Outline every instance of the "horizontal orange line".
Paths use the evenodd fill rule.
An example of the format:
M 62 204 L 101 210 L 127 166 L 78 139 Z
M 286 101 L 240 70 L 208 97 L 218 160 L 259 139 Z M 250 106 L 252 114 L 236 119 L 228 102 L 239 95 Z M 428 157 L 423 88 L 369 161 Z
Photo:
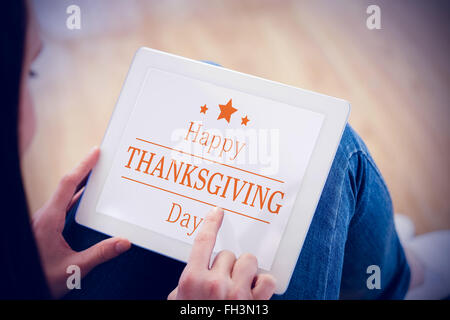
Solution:
M 136 138 L 137 140 L 151 144 L 164 148 L 182 153 L 188 155 L 195 157 L 218 164 L 231 168 L 238 170 L 258 176 L 275 181 L 282 183 L 284 183 L 284 181 L 283 181 L 269 177 L 262 175 L 249 171 L 236 167 L 229 165 L 213 160 L 192 154 L 166 146 L 159 144 L 146 140 L 138 138 Z
M 127 177 L 123 176 L 121 176 L 122 178 L 138 183 L 164 191 L 170 193 L 186 198 L 192 200 L 208 205 L 215 207 L 216 207 L 216 205 L 197 199 L 181 194 L 168 190 L 152 185 Z M 270 224 L 270 222 L 257 218 L 244 214 L 239 212 L 224 208 L 222 208 L 222 209 L 242 216 L 262 222 L 269 224 Z

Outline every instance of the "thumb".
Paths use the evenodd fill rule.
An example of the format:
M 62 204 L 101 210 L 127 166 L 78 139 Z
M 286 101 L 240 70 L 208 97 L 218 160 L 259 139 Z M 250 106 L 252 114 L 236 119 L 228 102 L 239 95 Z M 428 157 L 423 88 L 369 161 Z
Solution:
M 178 286 L 168 295 L 167 300 L 176 300 L 178 291 Z
M 82 270 L 83 274 L 85 275 L 91 271 L 95 267 L 100 264 L 112 259 L 118 256 L 131 248 L 131 243 L 127 239 L 121 238 L 110 238 L 100 242 L 81 252 L 77 253 L 78 264 Z

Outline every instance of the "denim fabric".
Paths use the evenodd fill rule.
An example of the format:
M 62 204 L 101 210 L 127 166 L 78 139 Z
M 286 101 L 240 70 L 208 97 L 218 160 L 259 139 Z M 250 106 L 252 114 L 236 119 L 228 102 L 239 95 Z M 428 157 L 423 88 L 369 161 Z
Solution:
M 410 272 L 405 256 L 394 227 L 392 205 L 390 195 L 381 175 L 362 140 L 349 125 L 345 130 L 296 266 L 287 292 L 272 299 L 403 299 L 409 286 Z M 176 285 L 185 264 L 133 245 L 130 250 L 119 257 L 97 267 L 82 280 L 82 290 L 72 290 L 65 299 L 164 299 Z M 68 215 L 63 235 L 74 250 L 82 250 L 108 237 L 74 222 L 75 207 Z M 366 272 L 369 265 L 378 265 L 381 271 L 381 289 L 368 289 L 366 282 L 370 275 Z
M 400 243 L 394 226 L 392 204 L 388 189 L 365 144 L 349 125 L 347 126 L 338 149 L 299 258 L 288 289 L 284 295 L 273 298 L 293 299 L 403 299 L 409 286 L 410 272 L 403 249 Z M 381 288 L 369 290 L 367 286 L 367 279 L 371 274 L 367 274 L 367 268 L 372 265 L 379 265 L 381 273 Z

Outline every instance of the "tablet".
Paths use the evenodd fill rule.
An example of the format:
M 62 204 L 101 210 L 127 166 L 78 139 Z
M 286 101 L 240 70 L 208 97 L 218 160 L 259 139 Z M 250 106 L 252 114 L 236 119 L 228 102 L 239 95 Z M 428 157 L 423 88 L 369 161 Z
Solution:
M 257 257 L 260 272 L 273 274 L 277 281 L 276 294 L 282 294 L 287 288 L 348 118 L 350 107 L 346 101 L 271 81 L 201 62 L 147 48 L 140 48 L 135 55 L 101 145 L 101 156 L 90 177 L 76 214 L 76 221 L 80 224 L 109 235 L 125 237 L 135 244 L 169 257 L 186 262 L 196 235 L 209 211 L 217 205 L 225 210 L 224 218 L 212 256 L 225 249 L 233 251 L 237 256 L 249 252 Z

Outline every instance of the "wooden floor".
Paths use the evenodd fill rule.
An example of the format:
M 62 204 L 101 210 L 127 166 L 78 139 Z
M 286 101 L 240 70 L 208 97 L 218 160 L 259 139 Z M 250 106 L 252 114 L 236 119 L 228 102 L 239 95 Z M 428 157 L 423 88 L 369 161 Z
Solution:
M 419 233 L 450 227 L 449 177 L 450 103 L 450 85 L 448 4 L 443 11 L 444 2 L 428 1 L 322 1 L 125 1 L 76 1 L 81 7 L 81 30 L 71 31 L 65 28 L 65 8 L 74 1 L 34 0 L 34 5 L 42 27 L 45 48 L 35 67 L 39 77 L 32 82 L 38 121 L 38 131 L 33 144 L 23 162 L 24 175 L 31 209 L 36 210 L 49 198 L 61 176 L 76 164 L 92 146 L 100 143 L 135 50 L 142 45 L 195 59 L 212 60 L 232 69 L 345 99 L 352 103 L 351 124 L 365 140 L 383 174 L 392 193 L 395 210 L 412 217 Z M 380 4 L 382 29 L 370 31 L 366 26 L 366 7 L 373 3 Z

